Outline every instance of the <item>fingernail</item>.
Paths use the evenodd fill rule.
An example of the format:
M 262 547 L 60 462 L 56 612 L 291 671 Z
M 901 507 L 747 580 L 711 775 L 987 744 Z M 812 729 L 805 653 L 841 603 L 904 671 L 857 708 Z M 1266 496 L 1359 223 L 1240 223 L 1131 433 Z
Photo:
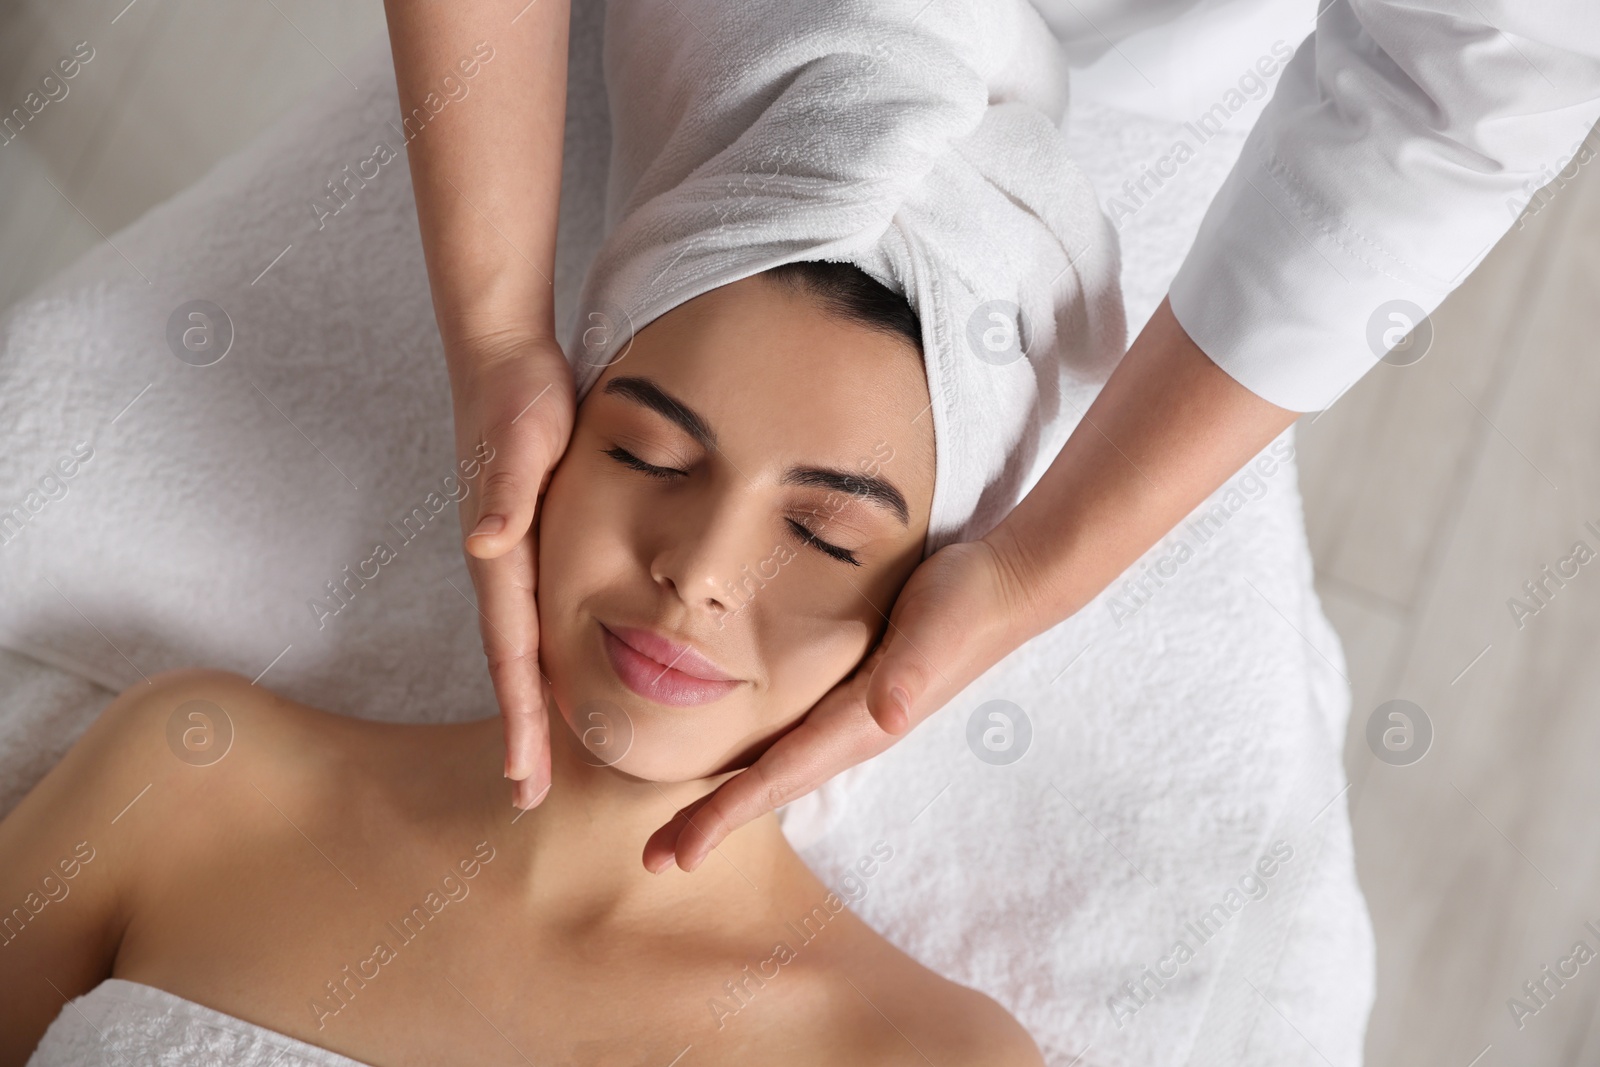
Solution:
M 550 785 L 548 781 L 541 787 L 536 787 L 535 780 L 531 778 L 525 778 L 517 781 L 515 788 L 521 806 L 525 809 L 532 809 L 545 795 L 549 791 Z
M 502 515 L 489 515 L 482 518 L 469 537 L 476 537 L 493 535 L 498 533 L 505 528 L 506 520 Z

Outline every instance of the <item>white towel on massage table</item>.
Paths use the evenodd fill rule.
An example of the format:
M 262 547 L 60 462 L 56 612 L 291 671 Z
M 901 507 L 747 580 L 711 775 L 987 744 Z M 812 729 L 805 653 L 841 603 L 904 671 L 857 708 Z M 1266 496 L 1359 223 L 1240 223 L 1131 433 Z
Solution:
M 429 510 L 453 467 L 449 404 L 404 159 L 382 165 L 319 230 L 314 208 L 343 169 L 401 145 L 387 41 L 349 70 L 360 92 L 333 77 L 250 146 L 83 258 L 0 322 L 0 425 L 5 426 L 0 515 L 21 503 L 26 517 L 0 547 L 0 801 L 8 811 L 118 689 L 158 670 L 201 663 L 241 671 L 296 699 L 371 718 L 431 722 L 493 712 L 453 515 Z M 844 811 L 821 840 L 801 840 L 807 860 L 873 924 L 933 968 L 995 995 L 1030 1027 L 1053 1065 L 1357 1064 L 1372 987 L 1371 931 L 1354 877 L 1339 755 L 1349 702 L 1339 647 L 1315 599 L 1287 435 L 1272 462 L 1213 497 L 1206 527 L 1184 525 L 1081 614 L 1010 656 L 913 735 L 855 776 Z M 609 143 L 593 15 L 576 8 L 557 302 L 570 325 L 583 270 L 600 234 L 599 188 Z M 1169 279 L 1238 143 L 1220 137 L 1123 228 L 1130 328 L 1137 329 Z M 1095 106 L 1073 111 L 1072 148 L 1104 192 L 1167 148 L 1178 129 Z M 222 305 L 234 324 L 233 350 L 212 367 L 181 363 L 166 340 L 172 310 L 195 298 Z M 1008 767 L 978 761 L 966 741 L 971 713 L 992 698 L 1023 708 L 1034 732 L 1027 755 Z M 384 539 L 399 551 L 320 629 L 311 603 Z M 1258 901 L 1237 888 L 1277 840 L 1293 853 L 1266 878 Z M 94 451 L 65 478 L 56 464 L 82 442 Z M 861 865 L 881 839 L 893 858 Z M 410 514 L 416 529 L 406 541 L 394 527 Z M 1194 957 L 1175 963 L 1179 939 Z

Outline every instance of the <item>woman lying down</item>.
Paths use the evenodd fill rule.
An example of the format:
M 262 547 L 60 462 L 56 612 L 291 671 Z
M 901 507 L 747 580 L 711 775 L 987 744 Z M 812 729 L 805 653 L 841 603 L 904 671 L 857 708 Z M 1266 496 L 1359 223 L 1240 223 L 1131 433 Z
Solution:
M 1077 406 L 1065 394 L 1106 374 L 1123 341 L 1115 236 L 1059 135 L 1063 85 L 1038 45 L 1049 32 L 1024 0 L 978 5 L 790 5 L 764 0 L 719 6 L 712 35 L 650 0 L 606 5 L 607 84 L 613 130 L 604 237 L 579 306 L 626 315 L 625 329 L 578 333 L 569 346 L 580 403 L 571 443 L 548 484 L 539 527 L 540 656 L 559 717 L 548 800 L 524 814 L 508 805 L 499 717 L 455 725 L 382 725 L 296 704 L 226 673 L 166 674 L 123 693 L 0 827 L 0 903 L 17 922 L 0 917 L 0 1061 L 5 1064 L 224 1063 L 259 1067 L 315 1064 L 1041 1064 L 1034 1041 L 996 1002 L 928 971 L 864 925 L 805 867 L 769 815 L 736 832 L 695 872 L 646 873 L 638 849 L 653 830 L 743 766 L 864 661 L 910 571 L 930 550 L 983 534 L 1015 501 L 1038 449 L 1063 440 Z M 748 567 L 763 583 L 730 588 Z
M 566 730 L 553 730 L 553 784 L 545 804 L 522 813 L 508 805 L 499 719 L 439 726 L 361 721 L 291 702 L 230 673 L 198 670 L 164 674 L 124 691 L 0 827 L 0 902 L 56 894 L 37 914 L 6 927 L 0 955 L 0 1060 L 7 1064 L 223 1063 L 250 1065 L 500 1063 L 597 1064 L 1040 1064 L 1027 1032 L 991 999 L 932 974 L 866 926 L 797 857 L 771 814 L 736 833 L 694 874 L 651 875 L 637 862 L 640 843 L 678 808 L 713 788 L 856 667 L 876 639 L 900 586 L 921 557 L 935 474 L 917 318 L 905 300 L 849 265 L 797 263 L 749 277 L 684 303 L 639 332 L 627 357 L 607 368 L 581 403 L 571 445 L 549 483 L 540 534 L 542 664 Z M 771 558 L 780 574 L 734 608 L 720 578 Z

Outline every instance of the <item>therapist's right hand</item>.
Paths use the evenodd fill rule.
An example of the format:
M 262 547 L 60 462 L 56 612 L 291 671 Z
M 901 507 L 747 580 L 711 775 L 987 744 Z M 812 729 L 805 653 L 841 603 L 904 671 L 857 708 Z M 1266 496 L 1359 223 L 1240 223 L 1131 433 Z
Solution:
M 537 511 L 551 472 L 568 445 L 576 412 L 572 371 L 555 339 L 517 334 L 457 343 L 447 353 L 454 410 L 457 454 L 472 490 L 459 505 L 468 568 L 477 594 L 481 638 L 504 726 L 506 749 L 505 775 L 514 780 L 514 804 L 527 809 L 542 801 L 550 782 L 549 727 L 538 657 L 537 574 Z

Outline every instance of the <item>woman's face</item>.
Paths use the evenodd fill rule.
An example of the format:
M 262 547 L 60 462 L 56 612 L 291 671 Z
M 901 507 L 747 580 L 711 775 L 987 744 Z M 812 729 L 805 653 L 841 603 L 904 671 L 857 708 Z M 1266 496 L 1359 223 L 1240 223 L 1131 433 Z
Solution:
M 934 441 L 922 357 L 906 340 L 824 311 L 812 296 L 757 275 L 712 291 L 674 309 L 637 333 L 625 357 L 608 366 L 580 406 L 570 446 L 548 484 L 539 527 L 540 658 L 562 716 L 600 762 L 641 778 L 668 782 L 701 778 L 745 765 L 855 667 L 880 635 L 897 592 L 918 562 L 927 530 L 934 474 Z

